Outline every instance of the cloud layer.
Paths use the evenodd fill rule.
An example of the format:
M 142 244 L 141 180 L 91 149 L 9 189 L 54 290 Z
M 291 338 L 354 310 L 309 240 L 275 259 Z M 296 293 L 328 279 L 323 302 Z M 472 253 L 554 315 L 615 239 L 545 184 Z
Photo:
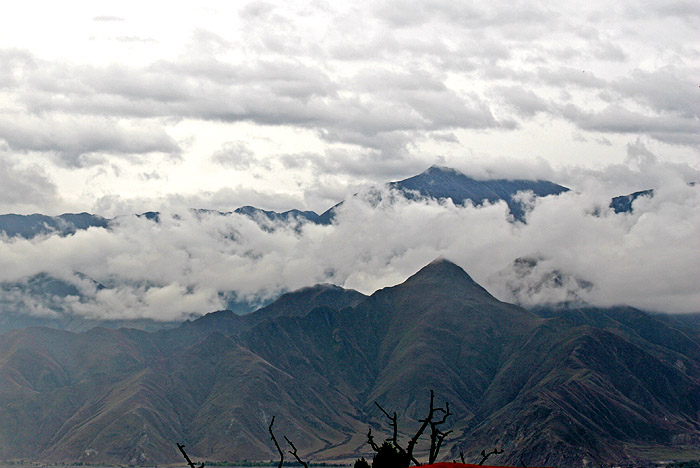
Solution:
M 555 271 L 567 278 L 565 286 L 582 300 L 595 305 L 627 304 L 650 310 L 670 312 L 700 312 L 697 267 L 700 257 L 700 185 L 688 185 L 688 178 L 698 175 L 651 161 L 645 167 L 657 174 L 654 198 L 642 197 L 635 201 L 633 214 L 614 214 L 608 206 L 610 199 L 602 176 L 591 182 L 586 189 L 556 196 L 530 200 L 526 224 L 510 222 L 505 202 L 482 206 L 456 206 L 450 201 L 410 201 L 383 188 L 364 191 L 346 201 L 339 210 L 333 226 L 267 224 L 238 214 L 198 213 L 175 207 L 161 214 L 160 223 L 133 216 L 124 217 L 110 230 L 94 228 L 65 237 L 51 236 L 31 239 L 5 239 L 0 245 L 0 282 L 21 282 L 42 271 L 73 284 L 82 294 L 66 299 L 65 309 L 89 317 L 117 319 L 146 317 L 163 320 L 177 320 L 219 309 L 232 297 L 259 303 L 275 298 L 279 293 L 322 282 L 330 282 L 367 293 L 400 282 L 436 257 L 445 257 L 459 264 L 500 299 L 531 305 L 561 301 L 563 290 L 548 286 L 524 293 L 535 282 Z M 529 276 L 523 276 L 512 263 L 519 258 L 541 259 Z M 103 285 L 100 289 L 82 273 Z
M 696 25 L 700 10 L 695 2 L 660 0 L 605 2 L 455 2 L 450 0 L 345 2 L 211 1 L 203 5 L 125 0 L 114 5 L 84 4 L 80 10 L 44 1 L 41 17 L 35 5 L 16 4 L 0 21 L 0 213 L 87 211 L 110 217 L 157 209 L 165 213 L 162 225 L 126 215 L 114 230 L 92 229 L 72 236 L 0 241 L 0 281 L 21 281 L 43 270 L 74 285 L 82 294 L 61 299 L 68 309 L 85 316 L 180 318 L 221 308 L 230 293 L 252 301 L 264 301 L 284 291 L 326 280 L 367 292 L 401 280 L 438 255 L 456 261 L 501 298 L 514 299 L 507 285 L 517 280 L 538 284 L 553 272 L 594 286 L 575 293 L 593 304 L 624 303 L 666 311 L 697 311 L 698 218 L 697 185 L 700 162 L 700 103 L 696 69 L 700 54 Z M 533 202 L 527 226 L 508 223 L 504 205 L 459 208 L 448 204 L 395 202 L 374 208 L 360 197 L 347 202 L 334 225 L 265 229 L 243 216 L 192 216 L 188 208 L 231 210 L 246 204 L 282 211 L 293 208 L 322 211 L 367 186 L 414 175 L 434 163 L 451 166 L 480 178 L 544 178 L 572 187 L 571 194 Z M 653 187 L 656 197 L 637 201 L 632 215 L 612 215 L 606 208 L 609 197 Z M 541 259 L 528 278 L 513 277 L 513 260 L 523 257 Z M 553 300 L 560 292 L 543 288 L 518 299 L 525 303 Z M 106 287 L 100 288 L 76 273 L 86 274 Z

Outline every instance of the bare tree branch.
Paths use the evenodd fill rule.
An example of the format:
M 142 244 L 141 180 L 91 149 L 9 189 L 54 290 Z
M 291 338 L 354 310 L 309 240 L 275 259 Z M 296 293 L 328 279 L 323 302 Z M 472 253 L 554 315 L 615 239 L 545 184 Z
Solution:
M 437 426 L 444 424 L 447 419 L 451 414 L 449 408 L 449 404 L 447 401 L 444 408 L 435 408 L 434 412 L 443 412 L 443 417 L 439 420 L 429 420 L 429 424 L 431 429 L 429 456 L 429 465 L 435 462 L 438 456 L 440 448 L 446 436 L 453 431 L 443 432 Z
M 374 441 L 373 435 L 372 434 L 371 427 L 368 428 L 367 438 L 367 442 L 375 452 L 379 452 L 379 447 Z
M 392 417 L 379 403 L 375 401 L 375 404 L 384 414 L 391 422 L 392 430 L 393 428 L 393 433 L 391 441 L 395 447 L 400 449 L 398 442 L 398 437 L 397 414 L 395 411 Z
M 417 442 L 429 424 L 433 417 L 434 411 L 434 393 L 431 389 L 430 394 L 429 412 L 428 415 L 425 419 L 421 420 L 422 424 L 419 429 L 409 442 L 406 451 L 409 458 L 419 467 L 420 464 L 413 455 L 413 451 Z
M 278 442 L 273 432 L 273 426 L 275 419 L 275 417 L 273 416 L 268 429 L 272 440 L 280 456 L 280 461 L 278 467 L 278 468 L 282 468 L 284 460 L 284 454 L 278 443 Z
M 190 468 L 204 468 L 205 464 L 204 462 L 198 467 L 193 463 L 189 457 L 184 449 L 185 449 L 185 445 L 177 443 L 176 442 L 177 447 L 178 447 Z
M 297 449 L 293 443 L 285 436 L 286 437 L 284 437 L 287 442 L 292 448 L 292 450 L 288 452 L 293 455 L 298 462 L 305 468 L 309 468 L 306 462 L 305 462 L 298 456 Z
M 492 455 L 496 454 L 500 454 L 504 452 L 504 450 L 500 450 L 500 451 L 496 448 L 494 448 L 494 450 L 488 453 L 485 452 L 485 450 L 482 450 L 481 454 L 483 458 L 482 459 L 478 464 L 480 466 Z

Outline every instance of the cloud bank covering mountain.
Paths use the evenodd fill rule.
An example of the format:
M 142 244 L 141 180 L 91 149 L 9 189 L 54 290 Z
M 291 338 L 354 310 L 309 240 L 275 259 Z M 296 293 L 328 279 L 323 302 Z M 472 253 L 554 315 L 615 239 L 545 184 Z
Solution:
M 603 305 L 622 303 L 669 312 L 698 311 L 698 188 L 687 184 L 700 180 L 698 89 L 694 72 L 700 52 L 696 39 L 697 4 L 665 1 L 575 2 L 469 4 L 437 0 L 421 2 L 210 2 L 190 5 L 126 0 L 117 4 L 68 6 L 42 1 L 40 18 L 34 7 L 18 3 L 0 22 L 0 213 L 32 214 L 91 213 L 114 223 L 68 235 L 1 240 L 0 281 L 13 286 L 3 297 L 35 315 L 51 315 L 61 308 L 82 317 L 175 320 L 238 303 L 253 307 L 297 287 L 327 281 L 368 292 L 393 283 L 435 256 L 450 255 L 499 297 L 529 305 L 573 299 Z M 435 200 L 403 200 L 403 195 L 369 188 L 413 176 L 432 164 L 453 167 L 475 179 L 549 180 L 572 190 L 559 196 L 470 206 Z M 228 213 L 247 205 L 282 213 L 296 208 L 294 226 L 255 222 L 248 217 L 188 211 L 194 207 Z M 25 292 L 40 273 L 64 284 L 63 293 L 39 300 Z M 610 199 L 652 189 L 654 197 L 637 197 L 630 213 L 610 213 Z M 345 199 L 332 223 L 301 223 Z M 516 205 L 528 223 L 513 223 L 509 216 Z M 133 213 L 160 212 L 158 224 Z M 538 260 L 532 268 L 518 270 L 516 260 Z
M 700 261 L 700 188 L 669 170 L 662 177 L 663 185 L 654 185 L 654 196 L 634 199 L 631 212 L 617 213 L 610 205 L 612 197 L 591 186 L 542 197 L 519 191 L 515 196 L 524 211 L 524 220 L 516 221 L 506 201 L 456 202 L 449 198 L 416 197 L 415 193 L 398 190 L 400 183 L 366 189 L 333 208 L 332 223 L 311 222 L 304 218 L 277 218 L 243 212 L 222 213 L 173 207 L 153 216 L 124 216 L 109 220 L 108 227 L 96 226 L 67 235 L 45 234 L 29 238 L 5 236 L 0 243 L 0 281 L 6 284 L 5 307 L 11 302 L 22 313 L 51 316 L 58 310 L 83 318 L 105 320 L 144 319 L 176 321 L 218 310 L 237 302 L 247 303 L 249 308 L 268 302 L 283 292 L 319 283 L 330 283 L 368 293 L 400 281 L 407 273 L 436 257 L 447 256 L 466 268 L 497 297 L 531 306 L 575 300 L 597 306 L 629 305 L 648 310 L 674 313 L 700 311 L 697 266 Z M 40 295 L 32 294 L 29 285 L 40 274 L 59 280 L 75 291 Z M 426 186 L 447 179 L 484 185 L 446 168 L 432 168 L 424 173 Z M 537 259 L 527 269 L 517 259 Z

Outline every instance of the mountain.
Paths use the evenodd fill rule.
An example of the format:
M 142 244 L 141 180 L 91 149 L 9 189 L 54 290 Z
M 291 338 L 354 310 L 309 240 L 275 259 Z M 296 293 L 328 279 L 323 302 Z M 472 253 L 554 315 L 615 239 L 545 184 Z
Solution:
M 126 326 L 152 331 L 179 326 L 181 322 L 169 322 L 146 319 L 105 319 L 89 318 L 72 312 L 70 305 L 75 299 L 83 295 L 81 289 L 73 282 L 44 273 L 39 273 L 19 282 L 8 282 L 0 283 L 0 333 L 32 326 L 42 326 L 76 332 L 86 331 L 98 326 L 115 329 Z M 103 285 L 78 272 L 74 278 L 84 283 L 84 287 L 98 291 L 106 288 Z
M 429 390 L 434 388 L 438 402 L 450 401 L 452 432 L 443 451 L 446 460 L 459 459 L 459 452 L 476 461 L 481 450 L 499 446 L 505 452 L 489 462 L 564 467 L 595 463 L 651 464 L 650 460 L 691 456 L 700 446 L 700 335 L 697 330 L 665 316 L 653 316 L 631 308 L 554 310 L 537 314 L 494 298 L 462 269 L 446 260 L 435 260 L 401 284 L 379 290 L 370 296 L 325 285 L 293 292 L 248 317 L 220 311 L 174 328 L 150 333 L 132 329 L 94 329 L 80 334 L 34 326 L 0 336 L 0 458 L 58 462 L 141 464 L 181 462 L 175 443 L 185 443 L 191 456 L 211 460 L 257 460 L 277 457 L 266 430 L 273 415 L 279 440 L 285 434 L 311 460 L 344 459 L 369 452 L 364 437 L 369 423 L 379 438 L 389 435 L 387 421 L 373 402 L 397 413 L 402 441 L 414 432 L 427 410 Z
M 244 206 L 233 211 L 238 214 L 242 214 L 254 219 L 265 218 L 269 221 L 274 222 L 279 222 L 288 223 L 292 221 L 305 221 L 315 223 L 319 223 L 319 215 L 312 211 L 303 211 L 294 209 L 283 212 L 279 212 L 264 210 L 251 206 Z
M 0 215 L 0 231 L 9 237 L 15 237 L 17 236 L 29 239 L 39 235 L 58 234 L 64 236 L 73 234 L 79 230 L 83 230 L 93 227 L 106 228 L 110 221 L 98 215 L 86 213 L 66 213 L 58 216 L 50 216 L 39 214 L 24 215 L 12 214 L 8 214 Z
M 555 195 L 568 191 L 566 187 L 547 181 L 493 179 L 489 180 L 475 180 L 453 169 L 440 166 L 433 166 L 419 175 L 387 184 L 412 199 L 423 197 L 439 199 L 450 199 L 456 204 L 463 205 L 467 199 L 477 204 L 504 200 L 515 217 L 522 221 L 525 214 L 521 203 L 512 198 L 519 191 L 531 191 L 537 196 Z M 26 215 L 10 214 L 0 215 L 0 231 L 9 237 L 23 237 L 29 239 L 39 235 L 57 234 L 64 236 L 92 227 L 109 228 L 118 218 L 110 219 L 87 213 L 67 213 L 56 216 L 37 214 Z M 212 210 L 192 209 L 196 213 L 218 214 L 224 216 L 235 213 L 246 216 L 264 224 L 270 223 L 295 224 L 306 222 L 317 224 L 330 224 L 334 218 L 336 209 L 342 201 L 320 215 L 312 211 L 305 211 L 294 209 L 282 212 L 266 210 L 251 206 L 244 206 L 228 212 L 221 212 Z M 156 222 L 160 222 L 160 213 L 150 211 L 136 215 Z
M 611 201 L 609 207 L 612 208 L 615 213 L 631 213 L 633 209 L 632 205 L 634 201 L 640 197 L 647 197 L 652 198 L 654 195 L 654 189 L 650 189 L 631 193 L 631 194 L 614 197 Z
M 523 221 L 525 217 L 524 205 L 513 197 L 518 193 L 528 191 L 539 197 L 558 195 L 570 189 L 549 181 L 539 180 L 514 180 L 502 179 L 480 180 L 473 179 L 453 169 L 439 166 L 433 166 L 420 174 L 401 181 L 389 183 L 391 187 L 400 191 L 409 198 L 418 198 L 423 197 L 439 199 L 451 199 L 455 204 L 462 205 L 468 200 L 477 205 L 487 202 L 492 203 L 502 200 L 506 202 L 512 215 L 519 221 Z
M 112 328 L 127 326 L 148 330 L 171 327 L 176 324 L 145 320 L 105 321 L 83 318 L 72 313 L 67 305 L 73 299 L 81 300 L 86 298 L 71 281 L 53 277 L 45 272 L 12 282 L 0 282 L 0 333 L 26 326 L 48 326 L 71 331 L 83 331 L 97 325 Z M 471 199 L 475 204 L 505 200 L 516 220 L 524 221 L 525 212 L 522 204 L 512 197 L 519 191 L 530 191 L 539 196 L 558 194 L 569 189 L 548 181 L 506 180 L 475 180 L 450 168 L 433 166 L 421 174 L 404 180 L 386 184 L 410 199 L 430 198 L 441 199 L 449 198 L 456 204 L 464 204 Z M 58 216 L 5 214 L 0 216 L 0 237 L 31 239 L 35 237 L 52 235 L 69 236 L 86 229 L 113 229 L 124 217 L 110 219 L 86 213 L 67 213 Z M 290 210 L 282 212 L 269 211 L 250 206 L 244 206 L 228 212 L 200 209 L 189 210 L 195 217 L 212 216 L 245 216 L 256 222 L 263 230 L 273 231 L 282 227 L 299 231 L 307 224 L 330 225 L 335 218 L 340 203 L 319 215 L 312 211 Z M 246 314 L 265 304 L 246 302 L 231 291 L 220 291 L 225 308 L 239 314 Z M 136 214 L 138 218 L 160 223 L 163 214 L 153 211 Z M 114 278 L 112 282 L 99 287 L 119 287 L 120 278 Z M 381 197 L 381 190 L 369 191 L 372 196 Z M 98 282 L 82 275 L 87 282 Z M 53 291 L 60 284 L 60 292 Z

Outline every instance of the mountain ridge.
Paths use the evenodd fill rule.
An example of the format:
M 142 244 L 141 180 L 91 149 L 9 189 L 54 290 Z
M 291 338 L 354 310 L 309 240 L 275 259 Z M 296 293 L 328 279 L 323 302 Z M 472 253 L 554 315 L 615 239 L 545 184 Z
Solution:
M 495 299 L 460 267 L 443 259 L 430 263 L 402 283 L 365 296 L 335 287 L 330 288 L 342 307 L 334 307 L 322 293 L 328 286 L 298 290 L 253 320 L 221 311 L 171 329 L 149 333 L 133 329 L 95 329 L 80 334 L 35 327 L 0 335 L 0 418 L 13 423 L 0 426 L 0 459 L 19 457 L 47 462 L 72 462 L 149 464 L 179 461 L 175 441 L 186 443 L 192 456 L 210 460 L 270 459 L 276 456 L 266 429 L 274 414 L 278 431 L 294 441 L 305 456 L 324 461 L 368 454 L 363 435 L 369 425 L 381 435 L 388 423 L 373 402 L 398 413 L 403 438 L 425 415 L 429 390 L 435 390 L 438 400 L 451 402 L 453 437 L 446 440 L 446 459 L 454 459 L 461 452 L 475 460 L 482 449 L 497 443 L 505 452 L 493 460 L 499 464 L 578 466 L 587 462 L 652 464 L 640 447 L 687 452 L 700 445 L 700 400 L 700 335 L 674 321 L 633 310 L 556 310 L 537 314 Z

